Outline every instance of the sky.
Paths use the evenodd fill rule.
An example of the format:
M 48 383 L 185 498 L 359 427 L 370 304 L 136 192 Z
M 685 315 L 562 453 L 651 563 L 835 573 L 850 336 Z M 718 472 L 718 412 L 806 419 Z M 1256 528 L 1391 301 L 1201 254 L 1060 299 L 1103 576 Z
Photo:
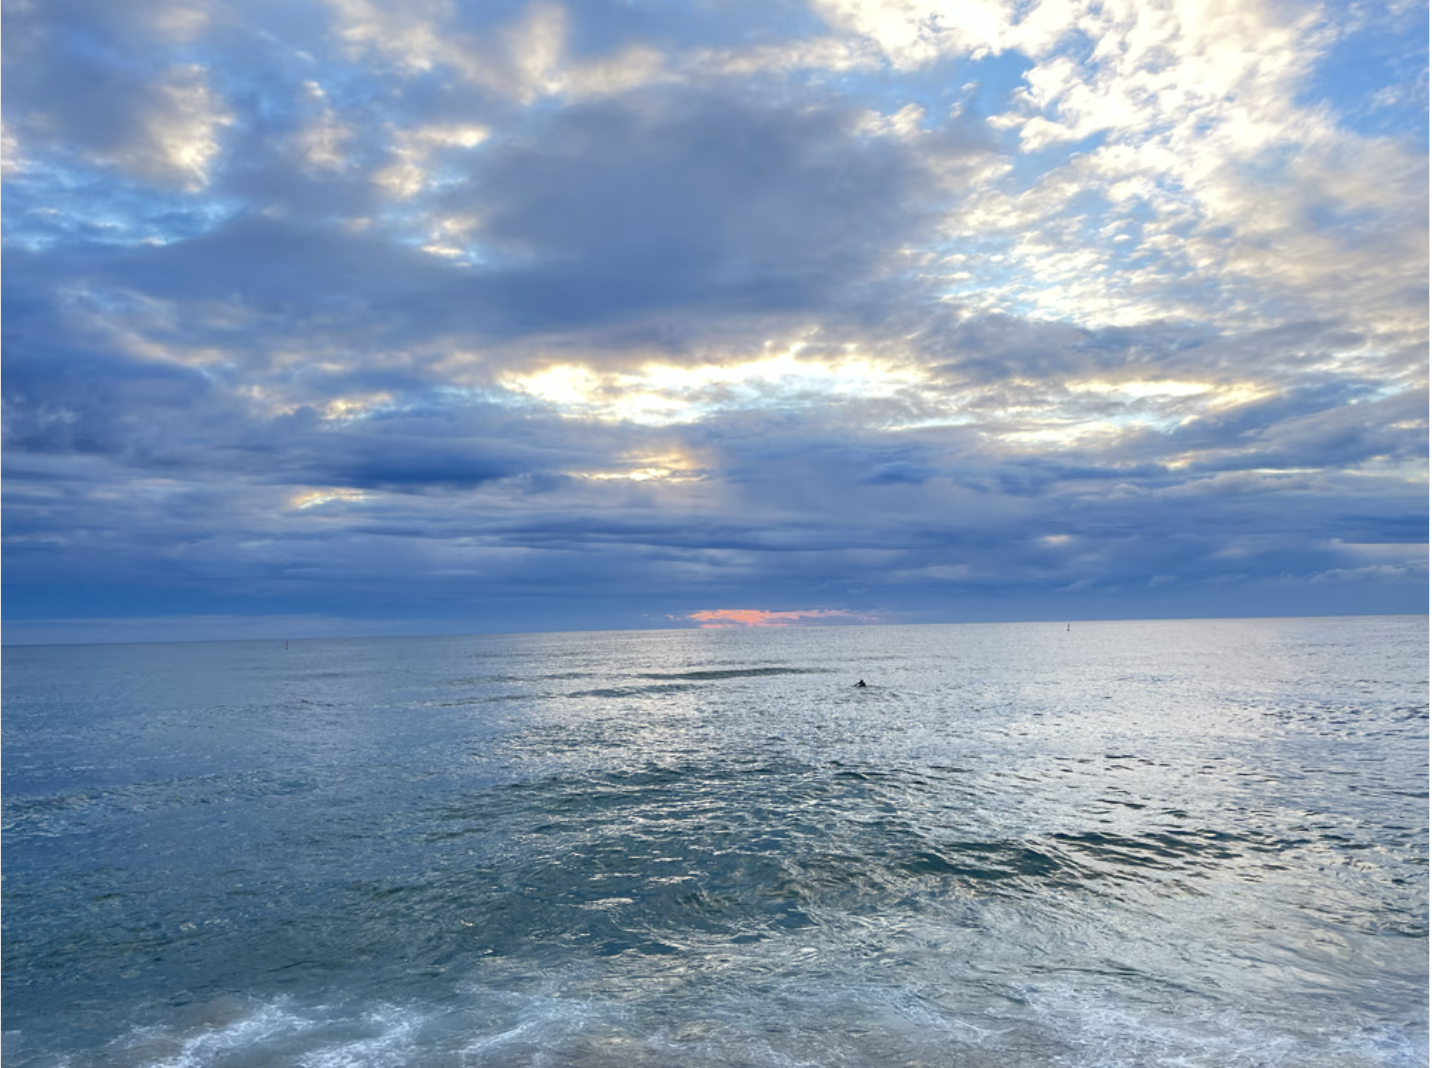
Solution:
M 490 0 L 5 0 L 3 20 L 3 618 L 6 643 L 1427 612 L 1428 12 L 1424 3 L 1230 0 Z

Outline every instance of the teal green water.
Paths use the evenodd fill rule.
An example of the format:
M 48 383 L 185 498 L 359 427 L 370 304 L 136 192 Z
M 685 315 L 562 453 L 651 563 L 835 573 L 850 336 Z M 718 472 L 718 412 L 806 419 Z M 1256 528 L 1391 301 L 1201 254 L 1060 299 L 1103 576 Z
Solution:
M 1396 618 L 693 631 L 410 639 L 15 648 L 4 650 L 4 1062 L 7 1066 L 506 1065 L 1421 1065 L 1427 1063 L 1427 620 Z

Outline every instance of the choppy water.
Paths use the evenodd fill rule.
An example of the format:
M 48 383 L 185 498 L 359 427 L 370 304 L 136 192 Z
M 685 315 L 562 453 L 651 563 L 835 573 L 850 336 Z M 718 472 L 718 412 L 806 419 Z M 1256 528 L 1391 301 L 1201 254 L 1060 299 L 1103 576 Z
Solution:
M 4 1063 L 8 1066 L 672 1065 L 1016 1065 L 1401 1066 L 1427 1063 L 1427 620 L 1408 618 L 845 628 L 326 641 L 15 648 L 4 650 Z

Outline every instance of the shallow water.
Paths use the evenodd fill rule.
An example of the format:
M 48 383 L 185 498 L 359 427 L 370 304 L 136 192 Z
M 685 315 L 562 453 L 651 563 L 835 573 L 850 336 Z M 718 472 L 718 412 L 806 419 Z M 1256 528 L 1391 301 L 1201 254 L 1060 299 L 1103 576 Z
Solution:
M 1427 619 L 1389 618 L 692 631 L 414 639 L 15 648 L 4 650 L 4 1064 L 9 1065 L 1218 1065 L 1419 1065 L 1427 1063 Z

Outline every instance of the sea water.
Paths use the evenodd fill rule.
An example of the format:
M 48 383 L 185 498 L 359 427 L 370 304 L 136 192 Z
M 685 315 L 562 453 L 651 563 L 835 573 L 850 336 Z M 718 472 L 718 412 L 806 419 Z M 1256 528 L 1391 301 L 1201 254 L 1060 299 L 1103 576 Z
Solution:
M 779 629 L 15 648 L 4 650 L 4 1063 L 8 1066 L 825 1066 L 1406 1066 L 1427 1064 L 1427 619 L 1387 618 Z

